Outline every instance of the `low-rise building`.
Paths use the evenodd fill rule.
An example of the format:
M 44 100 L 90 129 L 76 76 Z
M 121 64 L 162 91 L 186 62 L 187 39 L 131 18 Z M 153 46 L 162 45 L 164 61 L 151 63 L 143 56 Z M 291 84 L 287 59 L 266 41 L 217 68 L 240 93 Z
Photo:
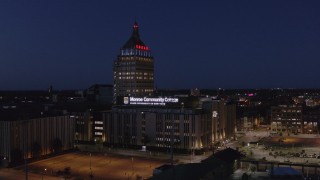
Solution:
M 64 115 L 60 113 L 55 113 L 52 111 L 46 111 L 46 108 L 40 104 L 32 103 L 27 104 L 15 104 L 13 108 L 0 108 L 0 156 L 6 160 L 6 164 L 18 162 L 24 159 L 35 158 L 41 157 L 41 156 L 74 148 L 75 119 L 69 115 Z
M 172 145 L 176 149 L 183 152 L 193 150 L 199 150 L 211 147 L 213 143 L 225 140 L 234 136 L 235 128 L 235 105 L 226 103 L 225 101 L 208 98 L 189 97 L 187 98 L 164 98 L 160 97 L 154 98 L 145 98 L 123 97 L 124 105 L 115 106 L 109 111 L 102 112 L 102 121 L 95 121 L 94 128 L 96 136 L 109 145 L 130 147 L 147 145 L 149 149 L 156 148 L 166 150 Z

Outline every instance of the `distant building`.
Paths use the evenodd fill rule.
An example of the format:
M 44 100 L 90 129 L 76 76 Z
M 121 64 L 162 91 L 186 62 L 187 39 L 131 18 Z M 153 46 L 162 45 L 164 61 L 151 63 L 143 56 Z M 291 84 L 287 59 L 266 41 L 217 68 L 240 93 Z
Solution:
M 75 119 L 75 144 L 78 144 L 85 141 L 92 141 L 94 140 L 93 133 L 93 129 L 92 131 L 93 125 L 93 118 L 92 113 L 88 110 L 84 112 L 81 112 L 73 113 L 72 117 Z
M 193 89 L 190 90 L 190 95 L 193 96 L 200 96 L 201 94 L 199 89 L 197 88 Z
M 303 131 L 303 118 L 302 107 L 300 106 L 293 106 L 281 105 L 279 106 L 271 107 L 271 131 L 274 132 L 298 133 L 302 133 Z
M 144 44 L 140 38 L 139 31 L 139 27 L 137 23 L 134 23 L 132 35 L 122 48 L 120 49 L 120 53 L 117 58 L 114 62 L 113 68 L 114 92 L 114 101 L 117 97 L 130 96 L 140 96 L 140 97 L 153 95 L 154 89 L 154 60 L 151 54 L 150 48 Z
M 319 134 L 320 130 L 320 107 L 305 107 L 303 111 L 303 133 L 310 134 Z
M 259 127 L 261 123 L 264 119 L 264 117 L 256 116 L 258 115 L 244 114 L 246 115 L 238 120 L 240 121 L 237 121 L 237 131 L 248 131 L 255 130 Z
M 223 141 L 224 140 L 233 138 L 236 130 L 236 105 L 232 103 L 230 103 L 224 100 L 218 100 L 210 98 L 202 98 L 203 104 L 203 108 L 209 112 L 211 112 L 212 118 L 212 141 L 215 142 Z
M 318 134 L 320 131 L 320 108 L 318 107 L 311 107 L 293 106 L 289 106 L 279 105 L 281 106 L 272 107 L 271 110 L 271 132 L 278 132 L 295 133 L 314 134 Z
M 87 101 L 96 103 L 101 104 L 107 105 L 111 105 L 113 101 L 113 87 L 112 85 L 102 84 L 95 84 L 90 87 L 85 91 L 86 95 Z

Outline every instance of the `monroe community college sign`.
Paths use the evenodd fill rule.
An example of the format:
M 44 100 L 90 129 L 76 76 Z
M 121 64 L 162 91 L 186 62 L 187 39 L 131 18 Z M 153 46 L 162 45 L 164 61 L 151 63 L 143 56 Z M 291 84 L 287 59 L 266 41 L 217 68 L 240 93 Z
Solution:
M 142 97 L 144 98 L 138 97 L 124 97 L 123 102 L 124 104 L 133 105 L 166 105 L 166 103 L 178 103 L 179 101 L 179 99 L 177 98 L 160 97 L 156 98 L 152 97 Z

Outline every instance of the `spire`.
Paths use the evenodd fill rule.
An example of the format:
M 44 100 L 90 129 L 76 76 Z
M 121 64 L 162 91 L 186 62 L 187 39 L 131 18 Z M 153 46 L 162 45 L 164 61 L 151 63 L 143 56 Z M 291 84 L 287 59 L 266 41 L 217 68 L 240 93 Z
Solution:
M 138 29 L 139 27 L 137 22 L 135 20 L 133 27 L 134 29 Z
M 139 27 L 137 22 L 135 20 L 133 27 L 132 37 L 136 37 L 134 38 L 140 39 L 139 32 Z

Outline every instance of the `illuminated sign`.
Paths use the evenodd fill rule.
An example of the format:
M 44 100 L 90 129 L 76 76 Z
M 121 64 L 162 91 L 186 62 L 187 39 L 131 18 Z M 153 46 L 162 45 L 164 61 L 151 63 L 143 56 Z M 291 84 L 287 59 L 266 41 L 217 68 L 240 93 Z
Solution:
M 178 98 L 160 97 L 156 98 L 150 97 L 124 97 L 123 102 L 124 104 L 137 105 L 166 105 L 166 103 L 178 103 L 179 101 L 179 99 Z
M 217 111 L 213 111 L 212 113 L 212 117 L 215 118 L 219 115 L 218 114 Z
M 149 47 L 141 45 L 136 45 L 135 47 L 136 49 L 145 50 L 150 50 Z

